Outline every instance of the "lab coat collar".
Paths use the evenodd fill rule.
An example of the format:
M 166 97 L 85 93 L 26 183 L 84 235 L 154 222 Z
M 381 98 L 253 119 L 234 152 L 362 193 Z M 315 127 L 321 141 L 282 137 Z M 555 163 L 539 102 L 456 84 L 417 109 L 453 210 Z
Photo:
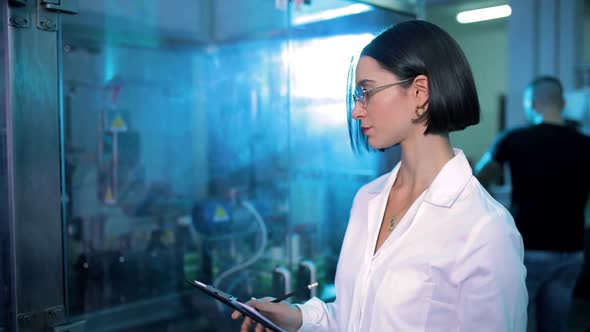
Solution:
M 472 170 L 462 150 L 458 149 L 453 149 L 455 156 L 444 165 L 427 190 L 423 200 L 432 204 L 443 207 L 450 207 L 458 197 L 469 180 L 472 175 Z M 378 194 L 392 186 L 398 174 L 401 163 L 398 163 L 391 172 L 382 176 L 376 180 L 368 192 L 372 194 Z
M 372 194 L 378 194 L 387 189 L 387 188 L 391 188 L 396 178 L 400 168 L 401 162 L 398 162 L 392 171 L 383 175 L 375 180 L 372 185 L 369 189 L 368 192 Z

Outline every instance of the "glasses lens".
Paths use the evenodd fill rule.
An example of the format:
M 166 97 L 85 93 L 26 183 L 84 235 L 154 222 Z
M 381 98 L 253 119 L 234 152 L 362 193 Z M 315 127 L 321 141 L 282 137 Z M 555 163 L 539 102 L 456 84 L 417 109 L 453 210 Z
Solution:
M 359 87 L 356 87 L 353 92 L 353 98 L 356 103 L 357 101 L 361 103 L 361 105 L 364 105 L 364 97 L 363 88 Z
M 366 148 L 366 137 L 362 132 L 359 121 L 353 118 L 352 114 L 356 105 L 356 101 L 362 102 L 364 98 L 363 97 L 362 89 L 360 89 L 356 86 L 355 71 L 358 60 L 358 57 L 352 56 L 348 72 L 346 102 L 347 110 L 347 123 L 349 132 L 350 144 L 354 151 L 359 151 Z

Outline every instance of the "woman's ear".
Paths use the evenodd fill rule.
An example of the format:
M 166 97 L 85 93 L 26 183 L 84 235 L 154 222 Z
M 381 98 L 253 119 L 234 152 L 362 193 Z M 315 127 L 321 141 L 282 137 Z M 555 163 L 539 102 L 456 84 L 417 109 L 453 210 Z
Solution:
M 426 109 L 428 107 L 429 95 L 429 86 L 428 77 L 425 75 L 418 75 L 413 82 L 415 98 L 416 98 L 416 104 L 418 108 L 422 108 Z

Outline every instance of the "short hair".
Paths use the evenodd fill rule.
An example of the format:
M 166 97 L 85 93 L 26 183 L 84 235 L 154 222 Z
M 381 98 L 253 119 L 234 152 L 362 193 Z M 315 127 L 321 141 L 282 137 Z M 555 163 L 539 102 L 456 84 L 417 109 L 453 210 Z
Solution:
M 419 74 L 428 76 L 429 92 L 429 99 L 427 111 L 415 120 L 426 122 L 427 127 L 424 134 L 443 134 L 453 131 L 462 130 L 468 126 L 479 123 L 480 117 L 480 107 L 472 72 L 466 57 L 457 42 L 446 32 L 439 27 L 426 21 L 414 20 L 400 23 L 392 26 L 377 36 L 362 50 L 361 55 L 368 56 L 376 60 L 381 67 L 395 74 L 400 80 L 416 78 Z M 360 121 L 353 122 L 349 116 L 349 133 L 353 149 L 358 150 L 361 146 L 370 151 L 366 136 L 362 135 L 360 128 Z M 412 84 L 411 80 L 401 86 L 408 88 Z
M 529 85 L 533 92 L 533 99 L 544 105 L 550 105 L 557 106 L 562 108 L 564 104 L 563 93 L 563 87 L 559 79 L 555 77 L 551 76 L 541 76 L 534 79 Z

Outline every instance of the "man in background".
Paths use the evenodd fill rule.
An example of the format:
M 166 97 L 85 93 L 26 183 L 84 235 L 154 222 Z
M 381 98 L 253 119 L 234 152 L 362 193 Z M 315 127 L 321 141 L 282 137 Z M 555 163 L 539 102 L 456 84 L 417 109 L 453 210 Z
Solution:
M 544 76 L 536 79 L 525 89 L 523 102 L 528 126 L 510 130 L 500 135 L 475 168 L 476 175 L 482 184 L 486 187 L 502 173 L 503 163 L 509 166 L 512 184 L 512 193 L 510 210 L 523 237 L 525 252 L 524 262 L 527 269 L 526 283 L 529 294 L 529 304 L 535 304 L 538 331 L 566 331 L 568 314 L 572 299 L 572 292 L 583 263 L 585 209 L 590 194 L 590 138 L 578 132 L 574 127 L 566 125 L 561 113 L 565 105 L 562 84 L 554 77 Z

